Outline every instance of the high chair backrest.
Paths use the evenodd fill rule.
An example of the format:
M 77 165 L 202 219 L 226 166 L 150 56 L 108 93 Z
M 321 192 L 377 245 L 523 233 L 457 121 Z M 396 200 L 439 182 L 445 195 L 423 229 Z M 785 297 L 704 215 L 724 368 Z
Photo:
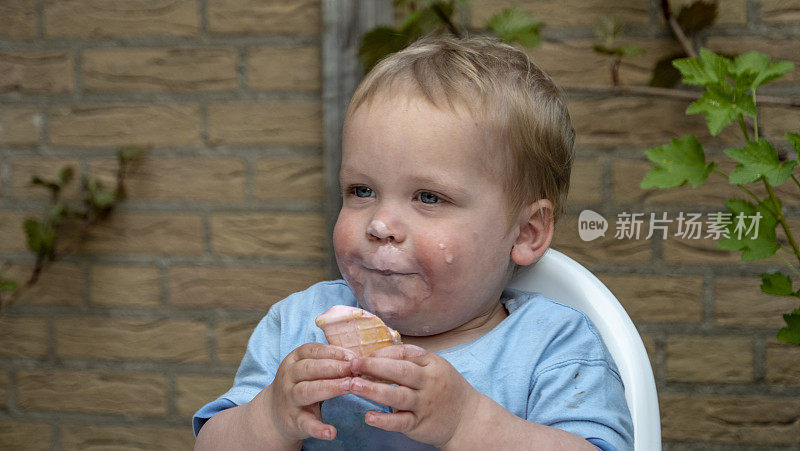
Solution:
M 595 326 L 619 369 L 625 388 L 625 397 L 633 419 L 635 450 L 661 450 L 661 434 L 658 401 L 655 381 L 647 354 L 640 336 L 629 316 L 611 291 L 585 267 L 559 251 L 550 248 L 537 263 L 519 271 L 508 285 L 512 288 L 539 293 L 553 300 L 573 307 L 585 313 Z

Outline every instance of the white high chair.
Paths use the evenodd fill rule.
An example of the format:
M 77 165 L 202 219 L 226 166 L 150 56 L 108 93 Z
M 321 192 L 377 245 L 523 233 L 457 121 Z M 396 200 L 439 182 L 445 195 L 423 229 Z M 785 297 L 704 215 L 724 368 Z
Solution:
M 549 248 L 538 262 L 518 272 L 508 285 L 512 288 L 539 293 L 560 303 L 574 307 L 586 314 L 595 326 L 619 369 L 625 388 L 625 396 L 633 421 L 635 450 L 661 451 L 661 434 L 659 408 L 655 381 L 648 357 L 641 338 L 629 316 L 616 298 L 602 282 L 583 266 L 563 253 Z

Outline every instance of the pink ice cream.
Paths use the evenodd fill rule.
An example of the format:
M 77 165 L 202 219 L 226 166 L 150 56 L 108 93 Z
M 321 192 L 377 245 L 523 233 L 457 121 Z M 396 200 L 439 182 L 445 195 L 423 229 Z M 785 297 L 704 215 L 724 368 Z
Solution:
M 316 318 L 316 325 L 322 329 L 325 334 L 329 344 L 346 348 L 352 350 L 360 357 L 365 357 L 382 348 L 396 344 L 402 344 L 399 333 L 388 327 L 376 316 L 360 308 L 341 305 L 337 305 L 332 307 L 324 313 Z

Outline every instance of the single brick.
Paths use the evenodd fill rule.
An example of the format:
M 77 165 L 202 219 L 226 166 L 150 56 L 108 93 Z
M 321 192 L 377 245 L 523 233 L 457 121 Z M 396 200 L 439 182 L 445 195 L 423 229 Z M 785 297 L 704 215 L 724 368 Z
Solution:
M 128 105 L 107 104 L 105 105 L 90 105 L 67 107 L 54 107 L 51 112 L 50 139 L 52 144 L 58 146 L 118 146 L 135 144 L 148 145 L 199 145 L 201 124 L 199 107 L 189 105 L 145 104 Z
M 82 249 L 91 253 L 105 253 L 194 254 L 203 253 L 202 222 L 200 217 L 194 215 L 162 214 L 143 214 L 115 212 L 105 221 L 91 229 Z
M 10 145 L 15 146 L 34 145 L 38 143 L 41 131 L 42 117 L 41 111 L 38 107 L 26 106 L 5 106 L 0 109 L 0 145 Z
M 256 164 L 256 170 L 254 194 L 259 199 L 292 201 L 297 200 L 307 200 L 322 201 L 324 193 L 324 170 L 322 158 L 269 158 L 260 160 Z
M 71 52 L 55 50 L 45 50 L 41 51 L 12 51 L 0 52 L 0 93 L 16 92 L 27 93 L 53 93 L 68 92 L 73 89 L 73 62 Z
M 250 89 L 300 90 L 319 90 L 321 86 L 321 58 L 319 46 L 265 46 L 249 49 L 246 64 L 247 84 Z
M 752 339 L 748 338 L 732 337 L 684 336 L 670 336 L 667 340 L 666 348 L 667 360 L 666 358 L 667 379 L 671 381 L 694 382 L 752 382 L 753 376 L 752 362 L 753 358 Z
M 186 417 L 190 417 L 198 410 L 206 404 L 216 399 L 227 391 L 231 386 L 233 381 L 233 377 L 224 377 L 201 375 L 178 375 L 176 378 L 176 407 L 179 414 Z
M 106 0 L 99 2 L 92 0 L 74 0 L 67 2 L 56 0 L 46 0 L 44 8 L 44 22 L 45 34 L 50 37 L 130 37 L 154 35 L 171 35 L 184 36 L 197 34 L 200 27 L 200 17 L 196 0 L 172 0 L 168 2 L 149 0 Z
M 78 264 L 57 261 L 48 265 L 39 275 L 38 282 L 21 293 L 16 302 L 23 305 L 28 304 L 57 304 L 75 306 L 82 304 L 84 273 Z M 11 267 L 4 275 L 22 284 L 30 278 L 34 265 L 26 264 L 18 264 Z
M 768 340 L 766 346 L 766 379 L 770 384 L 779 385 L 789 385 L 800 386 L 800 368 L 797 364 L 800 360 L 800 349 L 797 345 L 780 342 L 776 340 Z
M 645 263 L 651 261 L 651 252 L 649 242 L 643 239 L 621 238 L 615 238 L 614 218 L 606 218 L 609 226 L 604 235 L 591 241 L 584 241 L 580 238 L 579 231 L 578 217 L 573 215 L 567 215 L 560 219 L 555 228 L 554 238 L 551 246 L 585 265 L 595 263 L 618 263 L 622 264 L 639 263 Z
M 258 324 L 254 322 L 229 322 L 218 322 L 215 331 L 215 335 L 217 339 L 217 358 L 221 362 L 233 365 L 238 365 L 241 361 L 245 353 L 249 338 Z
M 96 265 L 91 267 L 90 277 L 91 285 L 91 295 L 92 305 L 107 307 L 156 307 L 160 305 L 160 297 L 159 276 L 157 268 L 136 266 L 100 266 Z
M 60 170 L 65 167 L 71 167 L 74 175 L 72 181 L 63 188 L 60 195 L 62 199 L 78 199 L 80 194 L 80 162 L 76 159 L 72 159 L 37 157 L 24 157 L 11 160 L 11 187 L 14 198 L 50 200 L 51 190 L 31 183 L 33 177 L 38 176 L 46 181 L 56 181 Z
M 208 132 L 210 142 L 214 145 L 258 144 L 277 144 L 322 145 L 322 116 L 320 102 L 272 102 L 265 104 L 229 104 L 213 105 L 208 108 Z
M 681 322 L 696 323 L 702 321 L 702 279 L 698 277 L 664 276 L 653 276 L 637 274 L 625 275 L 614 275 L 606 274 L 597 276 L 615 295 L 631 317 L 636 323 L 643 322 Z
M 800 19 L 800 1 L 796 0 L 767 0 L 760 3 L 761 18 L 763 22 L 797 23 Z
M 183 91 L 200 91 L 229 90 L 237 88 L 236 63 L 236 51 L 232 48 L 180 48 L 158 49 L 114 48 L 86 50 L 83 54 L 83 84 L 86 91 L 166 91 L 170 92 Z
M 66 423 L 61 426 L 61 441 L 63 449 L 80 450 L 92 450 L 111 446 L 115 449 L 136 450 L 185 450 L 192 449 L 195 439 L 190 427 L 170 427 L 152 426 L 85 424 Z
M 570 179 L 570 185 L 568 195 L 568 204 L 584 204 L 597 203 L 601 201 L 602 185 L 602 168 L 599 160 L 586 160 L 580 159 L 574 162 Z
M 319 0 L 273 0 L 269 1 L 251 0 L 208 0 L 208 21 L 210 30 L 214 33 L 227 34 L 256 33 L 284 33 L 319 34 L 321 26 L 321 6 Z
M 687 116 L 684 112 L 690 101 L 660 98 L 656 100 L 646 97 L 632 97 L 596 98 L 571 98 L 568 102 L 568 107 L 577 136 L 576 146 L 579 148 L 587 146 L 620 147 L 641 149 L 652 146 L 660 146 L 669 143 L 670 139 L 678 138 L 687 134 L 694 134 L 704 142 L 709 142 L 709 135 L 704 118 L 697 115 Z M 740 144 L 739 134 L 731 127 L 712 140 L 717 145 Z
M 776 329 L 785 325 L 781 314 L 792 312 L 798 304 L 789 297 L 776 296 L 765 294 L 760 290 L 761 278 L 755 273 L 752 277 L 716 277 L 714 284 L 715 308 L 714 316 L 717 323 L 725 325 L 770 327 Z
M 42 359 L 47 357 L 48 347 L 48 339 L 47 324 L 45 318 L 16 317 L 0 316 L 0 343 L 4 344 L 0 348 L 0 357 L 9 358 L 21 358 Z
M 132 374 L 98 371 L 48 370 L 18 370 L 16 377 L 17 384 L 16 397 L 17 406 L 22 410 L 36 410 L 106 414 L 153 416 L 163 417 L 166 413 L 166 399 L 167 385 L 164 376 L 151 374 Z
M 746 395 L 715 395 L 667 393 L 659 395 L 662 430 L 662 438 L 666 440 L 695 441 L 710 441 L 729 444 L 796 445 L 800 444 L 800 423 L 797 418 L 800 410 L 800 399 L 784 396 L 769 397 Z
M 547 29 L 574 26 L 594 27 L 602 16 L 612 15 L 622 23 L 649 24 L 649 8 L 647 3 L 634 0 L 623 0 L 611 2 L 600 0 L 545 0 L 541 1 L 531 0 L 496 0 L 489 2 L 471 2 L 471 25 L 476 28 L 484 28 L 490 17 L 508 7 L 520 7 L 533 15 L 546 25 Z M 572 11 L 581 13 L 564 13 Z
M 275 213 L 273 214 L 216 214 L 211 217 L 212 250 L 217 253 L 243 255 L 257 255 L 293 258 L 321 258 L 325 256 L 325 221 L 321 214 L 293 213 Z
M 37 24 L 36 3 L 29 0 L 6 0 L 0 3 L 0 15 L 3 19 L 3 24 L 0 28 L 0 37 L 11 39 L 29 39 L 37 36 Z
M 206 326 L 203 322 L 195 321 L 156 319 L 126 319 L 99 317 L 67 317 L 55 319 L 55 328 L 56 354 L 59 358 L 130 360 L 149 360 L 183 362 L 202 362 L 208 360 L 208 351 L 205 345 Z
M 129 199 L 186 200 L 244 200 L 246 168 L 243 160 L 231 158 L 162 158 L 146 157 L 137 163 L 126 179 L 126 192 Z M 108 186 L 115 186 L 118 163 L 116 159 L 103 159 L 90 162 L 90 172 L 102 181 Z
M 266 311 L 271 305 L 292 293 L 304 289 L 326 277 L 323 268 L 303 267 L 299 268 L 267 267 L 206 267 L 189 266 L 185 267 L 171 267 L 169 276 L 172 306 L 237 309 L 250 309 Z
M 0 422 L 0 449 L 9 450 L 42 451 L 47 451 L 54 448 L 51 425 L 44 423 L 28 422 L 5 419 Z

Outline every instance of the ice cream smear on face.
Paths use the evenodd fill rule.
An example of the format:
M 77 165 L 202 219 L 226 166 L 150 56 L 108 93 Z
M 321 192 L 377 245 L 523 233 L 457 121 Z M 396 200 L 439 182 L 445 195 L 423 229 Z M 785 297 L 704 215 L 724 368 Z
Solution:
M 444 252 L 444 258 L 446 263 L 451 264 L 454 262 L 454 255 L 451 253 L 447 251 L 447 246 L 443 243 L 439 243 L 438 247 Z
M 402 344 L 400 334 L 387 326 L 375 315 L 359 308 L 342 305 L 335 305 L 316 318 L 315 324 L 322 329 L 329 344 L 350 349 L 360 357 L 367 357 L 379 349 L 396 344 Z

